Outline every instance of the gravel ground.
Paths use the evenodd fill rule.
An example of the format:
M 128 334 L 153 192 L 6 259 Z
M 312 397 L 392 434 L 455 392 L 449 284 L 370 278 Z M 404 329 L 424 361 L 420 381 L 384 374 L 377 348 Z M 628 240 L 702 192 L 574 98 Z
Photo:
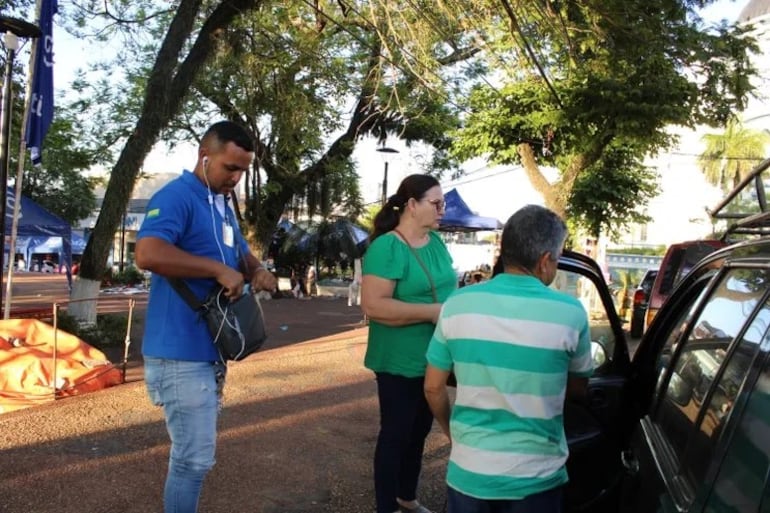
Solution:
M 225 407 L 220 424 L 217 463 L 204 484 L 200 513 L 254 512 L 259 513 L 374 512 L 372 461 L 378 422 L 376 391 L 373 375 L 362 366 L 367 328 L 360 328 L 360 311 L 339 300 L 315 299 L 303 302 L 289 299 L 264 302 L 271 338 L 266 349 L 244 361 L 231 364 L 225 395 Z M 0 482 L 0 513 L 50 513 L 65 511 L 95 513 L 162 512 L 162 491 L 169 446 L 161 411 L 150 404 L 141 381 L 0 416 L 0 457 L 4 470 Z M 420 500 L 434 511 L 442 511 L 445 498 L 443 478 L 449 446 L 436 425 L 427 442 Z M 136 347 L 132 347 L 132 375 L 141 377 L 141 363 Z

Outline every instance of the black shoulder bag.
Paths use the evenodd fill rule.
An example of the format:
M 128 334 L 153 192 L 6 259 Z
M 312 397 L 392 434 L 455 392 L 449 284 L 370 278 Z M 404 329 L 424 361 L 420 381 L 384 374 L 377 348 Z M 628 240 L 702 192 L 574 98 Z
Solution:
M 267 338 L 263 313 L 259 300 L 247 284 L 244 291 L 239 298 L 232 300 L 225 296 L 223 287 L 217 283 L 202 302 L 198 299 L 184 280 L 177 278 L 167 278 L 172 287 L 199 316 L 204 319 L 215 344 L 223 360 L 241 360 L 260 349 Z M 246 269 L 248 268 L 246 259 L 239 247 L 238 251 Z
M 203 301 L 198 300 L 184 281 L 180 279 L 167 279 L 176 291 L 194 311 L 198 312 L 201 318 L 205 320 L 214 343 L 223 359 L 236 361 L 241 360 L 260 349 L 264 343 L 267 337 L 262 309 L 258 299 L 255 294 L 247 290 L 237 299 L 232 301 L 224 295 L 224 288 L 217 283 L 214 288 Z

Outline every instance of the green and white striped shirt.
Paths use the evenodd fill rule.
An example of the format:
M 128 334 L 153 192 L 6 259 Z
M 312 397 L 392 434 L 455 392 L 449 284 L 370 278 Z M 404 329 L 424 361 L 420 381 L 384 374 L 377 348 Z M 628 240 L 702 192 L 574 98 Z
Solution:
M 454 370 L 458 382 L 456 399 L 450 419 L 452 446 L 447 475 L 448 485 L 464 494 L 481 499 L 519 499 L 563 485 L 568 480 L 565 466 L 568 450 L 563 424 L 563 409 L 568 374 L 585 377 L 591 376 L 590 334 L 586 311 L 577 299 L 547 287 L 535 277 L 502 274 L 489 281 L 457 290 L 445 303 L 427 352 L 428 364 L 440 369 Z

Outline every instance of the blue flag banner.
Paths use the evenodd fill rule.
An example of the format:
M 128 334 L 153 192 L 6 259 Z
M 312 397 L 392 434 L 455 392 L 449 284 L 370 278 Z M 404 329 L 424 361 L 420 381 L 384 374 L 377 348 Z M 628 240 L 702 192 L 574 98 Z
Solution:
M 31 153 L 31 159 L 34 165 L 41 165 L 42 144 L 53 118 L 54 106 L 53 67 L 53 17 L 58 11 L 58 5 L 57 0 L 42 0 L 39 24 L 42 34 L 37 45 L 30 106 L 25 135 L 25 142 Z

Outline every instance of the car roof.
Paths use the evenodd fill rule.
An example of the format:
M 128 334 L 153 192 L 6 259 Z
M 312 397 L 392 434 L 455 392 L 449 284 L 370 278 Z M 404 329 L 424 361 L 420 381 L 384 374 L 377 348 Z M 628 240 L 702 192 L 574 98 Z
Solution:
M 729 262 L 734 263 L 744 263 L 770 265 L 770 236 L 741 241 L 717 250 L 703 258 L 697 266 L 697 268 L 720 259 L 725 259 Z
M 671 244 L 668 246 L 668 250 L 673 249 L 688 248 L 692 246 L 701 245 L 709 245 L 717 247 L 721 247 L 725 245 L 723 241 L 715 239 L 695 239 Z
M 715 208 L 708 212 L 714 220 L 724 220 L 728 222 L 728 227 L 723 238 L 727 238 L 731 235 L 770 235 L 770 212 L 767 197 L 770 192 L 770 177 L 764 175 L 770 168 L 770 158 L 764 160 L 756 166 L 733 188 Z

